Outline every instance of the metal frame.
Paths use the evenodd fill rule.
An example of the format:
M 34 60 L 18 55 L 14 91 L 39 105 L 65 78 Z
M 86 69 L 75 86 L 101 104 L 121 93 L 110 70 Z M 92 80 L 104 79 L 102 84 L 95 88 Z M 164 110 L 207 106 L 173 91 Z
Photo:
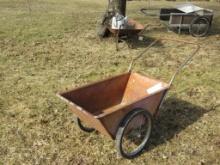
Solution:
M 193 51 L 177 69 L 172 76 L 169 82 L 169 89 L 172 86 L 173 82 L 178 74 L 192 59 L 199 50 L 200 49 L 200 45 L 196 43 L 180 40 L 167 38 L 161 38 L 163 39 L 158 39 L 154 41 L 142 52 L 135 58 L 133 59 L 132 60 L 128 68 L 128 72 L 131 72 L 135 61 L 137 60 L 143 55 L 154 45 L 160 41 L 164 41 L 163 40 L 167 41 L 178 42 L 194 45 L 196 46 L 195 50 Z M 163 103 L 165 98 L 168 91 L 168 88 L 163 94 L 162 99 L 161 97 L 160 103 L 159 103 L 155 113 L 154 116 L 156 116 L 160 108 Z

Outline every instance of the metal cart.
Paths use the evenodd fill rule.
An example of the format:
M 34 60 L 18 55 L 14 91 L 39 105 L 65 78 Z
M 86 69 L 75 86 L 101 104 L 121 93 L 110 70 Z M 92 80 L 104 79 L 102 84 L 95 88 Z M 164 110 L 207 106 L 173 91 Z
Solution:
M 192 36 L 197 37 L 202 37 L 207 35 L 210 29 L 212 23 L 213 17 L 213 11 L 208 9 L 205 9 L 195 5 L 191 4 L 182 4 L 184 5 L 179 5 L 174 8 L 162 8 L 161 7 L 159 16 L 161 21 L 168 21 L 168 28 L 171 30 L 178 30 L 179 33 L 181 33 L 181 30 L 187 29 Z M 155 16 L 155 14 L 152 14 L 152 11 L 143 8 L 142 10 L 141 8 L 141 12 L 148 16 Z
M 153 123 L 153 118 L 157 115 L 159 108 L 165 97 L 167 92 L 170 88 L 175 77 L 180 71 L 192 58 L 200 48 L 197 44 L 195 50 L 181 65 L 176 71 L 172 77 L 169 83 L 166 83 L 131 71 L 134 62 L 144 54 L 152 45 L 156 44 L 159 40 L 156 40 L 149 45 L 142 53 L 132 60 L 128 72 L 100 81 L 81 87 L 58 93 L 59 97 L 68 103 L 71 111 L 77 116 L 76 121 L 77 125 L 83 130 L 87 132 L 92 132 L 94 129 L 116 141 L 116 147 L 119 154 L 126 158 L 133 158 L 141 153 L 141 152 L 145 147 L 150 137 Z

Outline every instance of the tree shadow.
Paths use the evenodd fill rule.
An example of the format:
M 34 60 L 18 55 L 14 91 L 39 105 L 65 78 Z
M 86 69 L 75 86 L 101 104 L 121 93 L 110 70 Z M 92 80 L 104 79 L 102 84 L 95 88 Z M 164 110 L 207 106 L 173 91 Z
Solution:
M 149 141 L 149 145 L 147 150 L 150 150 L 156 147 L 161 144 L 165 143 L 165 142 L 170 140 L 176 136 L 182 131 L 195 122 L 200 118 L 206 113 L 209 111 L 199 106 L 180 99 L 171 97 L 171 98 L 166 99 L 166 100 L 160 110 L 159 116 L 157 118 L 155 122 L 154 128 L 153 128 L 151 137 Z

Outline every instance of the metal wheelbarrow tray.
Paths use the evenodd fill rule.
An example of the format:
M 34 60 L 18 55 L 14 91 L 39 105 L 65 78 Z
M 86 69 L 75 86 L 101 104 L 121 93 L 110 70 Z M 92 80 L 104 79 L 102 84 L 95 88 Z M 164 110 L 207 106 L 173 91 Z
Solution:
M 120 29 L 122 28 L 117 29 L 113 29 L 110 24 L 107 25 L 107 29 L 112 33 L 115 38 L 116 44 L 116 49 L 118 52 L 119 48 L 118 43 L 119 43 L 119 39 L 123 39 L 121 38 L 126 37 L 127 40 L 130 40 L 131 39 L 139 36 L 139 34 L 143 33 L 146 27 L 140 23 L 132 19 L 128 19 L 128 27 L 125 29 Z
M 128 19 L 128 25 L 131 27 L 124 29 L 114 29 L 110 26 L 112 25 L 108 25 L 108 30 L 114 35 L 122 36 L 124 35 L 128 35 L 133 36 L 131 35 L 136 35 L 142 31 L 143 31 L 145 27 L 140 23 L 132 19 Z
M 62 98 L 69 103 L 71 111 L 79 117 L 79 118 L 90 126 L 113 139 L 115 139 L 116 134 L 119 123 L 126 114 L 133 109 L 137 108 L 141 108 L 146 109 L 153 115 L 155 114 L 162 96 L 169 87 L 169 85 L 158 80 L 152 79 L 141 75 L 137 73 L 126 73 L 115 77 L 82 87 L 71 90 L 60 94 L 61 98 Z
M 165 83 L 159 80 L 153 79 L 131 71 L 134 61 L 138 59 L 142 55 L 153 45 L 159 40 L 156 40 L 149 45 L 142 53 L 132 60 L 127 73 L 119 75 L 81 87 L 58 93 L 59 97 L 68 103 L 70 109 L 77 117 L 76 122 L 81 129 L 87 132 L 93 131 L 94 129 L 116 141 L 116 147 L 119 154 L 126 158 L 132 158 L 141 153 L 149 139 L 152 127 L 152 122 L 154 115 L 155 117 L 161 104 L 176 75 L 183 68 L 199 49 L 199 45 L 197 48 L 177 70 L 172 77 L 169 83 Z M 85 126 L 84 124 L 88 125 L 89 127 Z

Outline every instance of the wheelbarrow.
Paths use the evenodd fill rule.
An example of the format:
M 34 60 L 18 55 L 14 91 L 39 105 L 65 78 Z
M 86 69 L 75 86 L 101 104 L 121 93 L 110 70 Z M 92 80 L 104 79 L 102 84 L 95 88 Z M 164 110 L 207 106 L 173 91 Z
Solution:
M 107 25 L 107 29 L 112 33 L 115 38 L 116 46 L 116 50 L 119 50 L 119 48 L 118 44 L 120 39 L 122 39 L 126 38 L 128 40 L 132 38 L 137 37 L 146 29 L 146 27 L 140 23 L 132 19 L 128 19 L 128 25 L 126 29 L 121 29 L 123 28 L 116 29 L 112 28 L 111 24 L 109 24 Z
M 159 109 L 165 97 L 167 92 L 170 88 L 175 77 L 180 71 L 193 57 L 198 51 L 200 47 L 197 45 L 196 49 L 190 55 L 180 66 L 173 75 L 169 83 L 166 83 L 156 79 L 148 77 L 132 71 L 133 63 L 139 58 L 152 46 L 160 40 L 155 40 L 140 54 L 135 58 L 132 61 L 127 72 L 104 80 L 56 94 L 68 104 L 70 109 L 76 115 L 76 123 L 83 131 L 90 132 L 96 130 L 110 138 L 116 141 L 116 147 L 119 155 L 129 159 L 135 157 L 141 153 L 149 140 L 153 124 L 153 120 L 157 115 Z

